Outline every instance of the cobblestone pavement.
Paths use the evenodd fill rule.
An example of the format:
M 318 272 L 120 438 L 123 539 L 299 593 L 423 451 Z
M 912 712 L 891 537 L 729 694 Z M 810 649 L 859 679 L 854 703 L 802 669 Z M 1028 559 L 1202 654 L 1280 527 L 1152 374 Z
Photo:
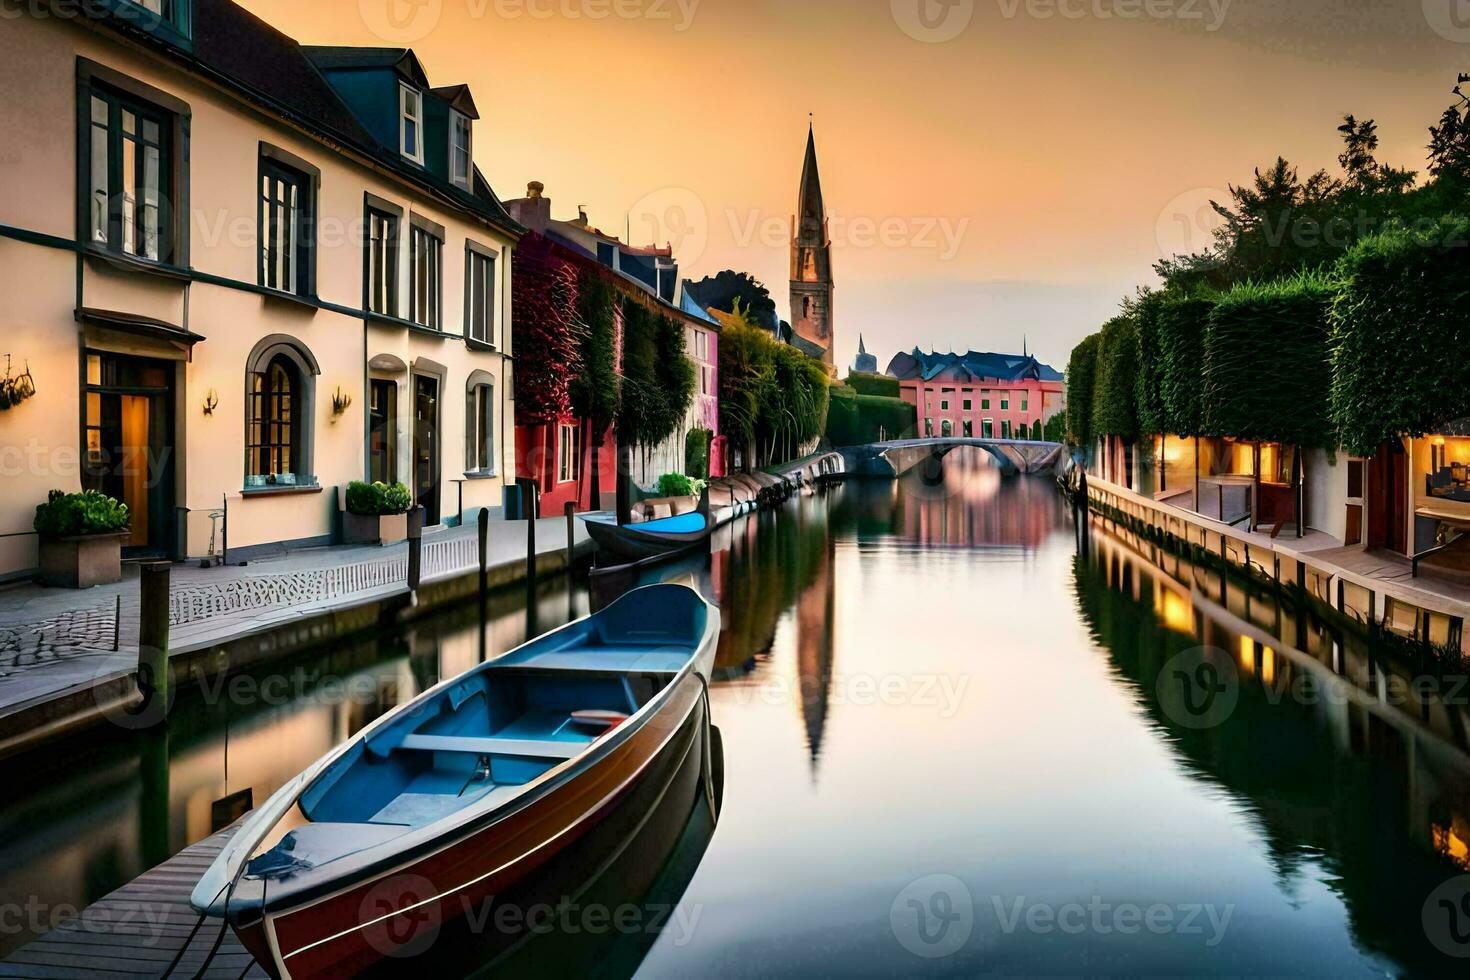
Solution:
M 218 619 L 226 632 L 231 617 L 342 600 L 407 581 L 408 545 L 390 547 L 355 547 L 302 552 L 248 567 L 200 569 L 181 565 L 173 568 L 170 595 L 170 624 L 176 627 Z M 0 594 L 0 679 L 69 657 L 137 647 L 138 585 L 135 571 L 120 584 L 79 592 L 25 586 Z M 421 577 L 425 581 L 469 571 L 478 565 L 477 535 L 473 527 L 440 532 L 424 540 Z M 491 535 L 490 565 L 499 565 L 525 557 L 525 523 L 506 522 Z M 545 518 L 538 527 L 539 553 L 545 554 L 565 547 L 564 518 Z

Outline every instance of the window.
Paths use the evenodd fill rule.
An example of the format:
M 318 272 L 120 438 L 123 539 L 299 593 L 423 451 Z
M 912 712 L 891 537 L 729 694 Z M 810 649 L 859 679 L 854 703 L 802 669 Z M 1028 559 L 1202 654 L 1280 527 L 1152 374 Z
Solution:
M 465 300 L 466 336 L 489 346 L 495 344 L 495 257 L 472 244 L 467 244 L 466 257 L 466 296 Z
M 1023 413 L 1029 411 L 1029 401 L 1026 397 L 1021 400 L 1021 410 Z
M 421 93 L 406 85 L 400 85 L 400 152 L 403 157 L 421 165 L 424 161 L 422 137 L 423 109 Z
M 962 424 L 963 437 L 968 438 L 973 438 L 973 422 L 969 420 L 965 420 Z
M 941 411 L 948 411 L 950 404 L 948 400 L 941 400 Z
M 494 451 L 494 383 L 485 372 L 477 372 L 471 378 L 467 393 L 466 450 L 466 467 L 468 472 L 480 476 L 493 476 L 496 470 Z
M 107 90 L 93 89 L 90 94 L 90 144 L 86 165 L 88 169 L 88 232 L 90 243 L 116 252 L 156 261 L 172 260 L 172 243 L 169 236 L 170 204 L 166 195 L 172 190 L 171 151 L 172 119 L 168 113 Z
M 1000 408 L 1003 412 L 1009 410 L 1009 401 L 1008 397 L 1003 397 L 1000 401 Z
M 369 448 L 369 479 L 373 482 L 381 482 L 389 484 L 396 482 L 397 412 L 397 383 L 387 380 L 373 379 L 370 383 L 369 421 L 370 425 Z
M 312 429 L 315 377 L 319 372 L 309 353 L 288 338 L 278 335 L 262 339 L 247 361 L 246 489 L 270 487 L 314 486 L 316 482 L 311 467 Z
M 993 420 L 985 419 L 982 424 L 982 437 L 986 439 L 992 439 L 994 434 L 994 425 Z
M 442 265 L 442 240 L 424 228 L 416 226 L 411 229 L 411 256 L 410 261 L 412 276 L 410 302 L 412 320 L 420 325 L 439 330 L 441 325 Z
M 1003 420 L 1001 424 L 1001 439 L 1011 439 L 1011 424 L 1009 420 Z
M 991 404 L 990 399 L 982 399 L 981 403 L 981 407 L 983 411 L 987 411 L 991 409 Z
M 973 402 L 969 399 L 965 399 L 963 402 L 963 410 L 967 412 L 972 411 Z
M 925 428 L 925 437 L 932 437 L 934 431 L 932 418 L 926 418 L 924 422 Z
M 558 483 L 567 483 L 576 481 L 579 475 L 580 453 L 580 430 L 575 424 L 563 424 L 558 426 Z
M 371 312 L 387 316 L 398 316 L 398 267 L 399 217 L 370 208 L 368 212 L 368 303 Z
M 259 284 L 268 288 L 299 295 L 311 295 L 312 183 L 306 175 L 268 158 L 262 158 L 260 169 L 260 197 L 258 202 Z
M 451 111 L 450 157 L 451 181 L 457 186 L 467 191 L 471 190 L 472 160 L 472 139 L 471 120 L 462 114 Z
M 948 438 L 953 435 L 953 426 L 951 421 L 946 419 L 942 423 L 942 433 L 943 437 Z

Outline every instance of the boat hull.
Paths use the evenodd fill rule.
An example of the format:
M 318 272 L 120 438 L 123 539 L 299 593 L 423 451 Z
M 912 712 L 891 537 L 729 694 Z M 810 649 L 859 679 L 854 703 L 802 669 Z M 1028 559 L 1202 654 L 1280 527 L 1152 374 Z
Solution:
M 271 910 L 262 922 L 235 929 L 242 942 L 276 976 L 298 978 L 337 976 L 364 972 L 385 961 L 408 961 L 432 948 L 441 928 L 475 910 L 529 875 L 596 826 L 676 742 L 690 721 L 703 724 L 703 683 L 692 672 L 681 679 L 664 704 L 641 729 L 582 772 L 527 805 L 419 859 L 299 907 Z
M 643 561 L 649 559 L 672 556 L 686 552 L 708 542 L 712 533 L 712 528 L 689 534 L 658 534 L 639 531 L 636 525 L 620 527 L 614 524 L 587 520 L 586 525 L 589 535 L 601 551 L 627 561 Z

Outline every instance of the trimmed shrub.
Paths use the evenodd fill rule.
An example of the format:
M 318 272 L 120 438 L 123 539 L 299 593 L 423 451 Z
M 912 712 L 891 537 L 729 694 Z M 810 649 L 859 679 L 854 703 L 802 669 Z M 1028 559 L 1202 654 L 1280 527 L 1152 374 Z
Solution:
M 1058 412 L 1047 421 L 1043 430 L 1043 440 L 1056 443 L 1064 443 L 1066 439 L 1067 420 L 1065 412 Z
M 686 436 L 685 457 L 685 471 L 688 476 L 699 480 L 707 479 L 709 475 L 710 451 L 714 434 L 709 430 L 697 428 L 689 431 Z
M 360 481 L 354 481 L 348 484 L 346 495 L 346 507 L 349 512 L 363 516 L 397 515 L 407 513 L 412 505 L 411 495 L 407 487 L 400 482 L 390 485 L 380 482 L 370 484 Z
M 1338 265 L 1339 290 L 1329 311 L 1333 375 L 1329 410 L 1344 447 L 1352 454 L 1373 455 L 1384 441 L 1433 431 L 1470 413 L 1470 274 L 1470 223 L 1462 218 L 1448 218 L 1415 232 L 1399 228 L 1357 243 Z
M 1067 425 L 1070 441 L 1077 446 L 1090 446 L 1094 440 L 1093 431 L 1093 407 L 1101 334 L 1093 334 L 1083 340 L 1073 349 L 1066 374 L 1067 398 Z
M 47 502 L 37 507 L 33 530 L 45 537 L 66 537 L 117 533 L 127 529 L 130 523 L 130 513 L 126 505 L 115 499 L 96 491 L 67 494 L 59 490 L 49 492 Z
M 1305 273 L 1264 284 L 1242 283 L 1223 295 L 1211 314 L 1205 340 L 1203 393 L 1205 430 L 1211 434 L 1253 441 L 1276 442 L 1316 448 L 1335 448 L 1328 408 L 1331 385 L 1327 316 L 1333 293 L 1332 285 L 1323 274 Z
M 1139 433 L 1135 381 L 1138 368 L 1136 328 L 1132 317 L 1120 316 L 1108 322 L 1102 329 L 1093 399 L 1093 433 L 1098 436 L 1116 436 L 1128 442 L 1135 441 Z
M 858 394 L 899 399 L 901 392 L 900 380 L 884 375 L 853 371 L 846 378 L 846 384 Z
M 831 403 L 827 421 L 826 438 L 835 447 L 872 444 L 884 438 L 891 439 L 900 438 L 915 431 L 917 426 L 917 413 L 915 407 L 902 399 L 858 394 L 853 388 L 843 385 L 834 385 L 831 389 Z
M 1142 435 L 1159 435 L 1169 430 L 1169 418 L 1163 398 L 1165 363 L 1165 355 L 1161 339 L 1160 313 L 1165 302 L 1165 293 L 1151 292 L 1142 296 L 1133 309 L 1136 351 L 1135 356 L 1137 367 L 1134 382 L 1138 429 Z
M 1218 295 L 1204 287 L 1192 294 L 1168 295 L 1156 311 L 1154 333 L 1160 346 L 1162 367 L 1160 381 L 1163 409 L 1163 433 L 1185 437 L 1204 435 L 1202 390 L 1203 384 L 1204 344 L 1209 316 L 1218 301 Z

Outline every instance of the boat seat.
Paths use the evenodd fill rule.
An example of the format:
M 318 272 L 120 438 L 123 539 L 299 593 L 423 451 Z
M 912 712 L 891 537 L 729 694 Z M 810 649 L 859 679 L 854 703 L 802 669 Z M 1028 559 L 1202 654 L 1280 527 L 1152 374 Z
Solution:
M 580 755 L 587 747 L 588 742 L 554 742 L 485 737 L 410 735 L 397 747 L 402 750 L 430 752 L 463 753 L 488 756 L 493 755 L 564 761 Z
M 593 666 L 601 670 L 623 673 L 677 673 L 690 660 L 688 650 L 665 645 L 642 647 L 634 645 L 597 645 L 564 651 L 550 651 L 534 656 L 515 666 L 551 669 L 580 670 L 584 671 Z

